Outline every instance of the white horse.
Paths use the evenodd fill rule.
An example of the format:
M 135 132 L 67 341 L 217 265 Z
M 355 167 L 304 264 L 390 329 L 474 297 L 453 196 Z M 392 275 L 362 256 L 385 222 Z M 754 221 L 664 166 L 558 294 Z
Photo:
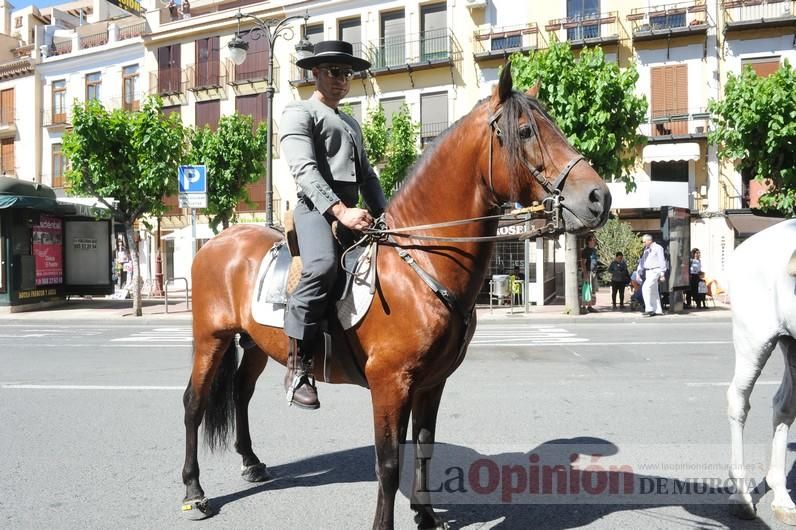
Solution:
M 735 485 L 735 492 L 729 499 L 731 512 L 744 519 L 755 518 L 755 507 L 748 488 L 743 459 L 743 429 L 749 408 L 752 389 L 775 346 L 779 345 L 783 353 L 786 368 L 780 386 L 773 399 L 773 437 L 770 463 L 766 478 L 767 485 L 775 492 L 771 507 L 778 520 L 790 525 L 796 525 L 796 507 L 786 488 L 786 455 L 788 430 L 796 414 L 796 278 L 788 273 L 789 261 L 796 245 L 796 219 L 779 223 L 755 235 L 740 245 L 733 253 L 730 269 L 729 288 L 732 305 L 733 337 L 735 352 L 735 370 L 732 382 L 727 392 L 728 408 L 732 442 L 730 476 Z

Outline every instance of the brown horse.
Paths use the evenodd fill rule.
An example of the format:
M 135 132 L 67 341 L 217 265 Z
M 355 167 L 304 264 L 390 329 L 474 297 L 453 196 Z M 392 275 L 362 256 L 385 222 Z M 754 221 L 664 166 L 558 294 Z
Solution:
M 478 238 L 496 234 L 498 219 L 461 226 L 454 234 L 450 229 L 434 231 L 433 235 L 471 237 L 475 240 L 429 244 L 426 240 L 395 238 L 416 262 L 405 261 L 392 245 L 384 245 L 378 254 L 378 291 L 366 316 L 355 328 L 335 334 L 351 348 L 371 390 L 377 459 L 378 499 L 373 528 L 393 528 L 395 495 L 399 485 L 399 446 L 405 442 L 410 414 L 412 418 L 412 442 L 425 459 L 434 442 L 436 418 L 446 378 L 458 367 L 475 327 L 474 308 L 495 244 Z M 560 198 L 561 228 L 572 233 L 600 227 L 607 218 L 611 197 L 601 177 L 580 157 L 536 100 L 534 89 L 525 94 L 513 91 L 509 66 L 504 67 L 497 89 L 436 141 L 420 159 L 411 178 L 385 211 L 389 227 L 395 228 L 486 216 L 497 213 L 500 205 L 508 201 L 529 205 L 553 197 Z M 212 513 L 199 482 L 197 455 L 198 427 L 204 418 L 206 439 L 211 447 L 222 445 L 232 430 L 237 427 L 235 448 L 242 457 L 245 480 L 260 481 L 268 479 L 267 469 L 253 452 L 248 423 L 248 403 L 269 357 L 285 365 L 289 342 L 282 330 L 257 324 L 251 317 L 251 292 L 260 261 L 282 234 L 264 227 L 238 225 L 224 231 L 197 252 L 192 269 L 195 288 L 193 303 L 194 362 L 190 381 L 184 395 L 187 447 L 182 479 L 187 489 L 182 512 L 201 518 Z M 435 528 L 448 526 L 434 513 L 428 493 L 415 487 L 410 502 L 419 528 Z M 327 383 L 351 383 L 345 371 L 334 366 Z M 418 266 L 443 289 L 444 295 L 434 292 L 414 267 Z M 241 341 L 245 351 L 237 367 L 235 334 L 252 339 Z M 415 484 L 425 484 L 425 466 L 415 465 Z

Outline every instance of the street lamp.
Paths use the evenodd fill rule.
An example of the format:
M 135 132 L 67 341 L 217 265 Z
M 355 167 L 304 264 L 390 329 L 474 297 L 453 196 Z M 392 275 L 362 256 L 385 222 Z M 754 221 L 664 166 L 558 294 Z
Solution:
M 266 206 L 266 222 L 268 226 L 273 226 L 273 181 L 272 177 L 273 155 L 273 101 L 275 89 L 273 82 L 274 49 L 275 43 L 280 36 L 288 40 L 293 38 L 294 32 L 287 24 L 293 20 L 304 19 L 305 29 L 309 15 L 307 11 L 303 16 L 295 15 L 280 19 L 270 19 L 264 20 L 254 15 L 244 14 L 239 11 L 236 16 L 238 26 L 234 38 L 229 42 L 228 47 L 230 57 L 234 64 L 240 65 L 245 61 L 249 44 L 240 37 L 251 34 L 251 39 L 256 40 L 264 36 L 268 43 L 268 66 L 266 76 L 266 95 L 267 99 L 266 114 L 268 136 L 266 156 L 266 175 L 265 184 Z M 295 47 L 299 59 L 309 56 L 313 51 L 313 46 L 304 35 Z M 242 31 L 240 27 L 242 18 L 253 19 L 254 27 Z

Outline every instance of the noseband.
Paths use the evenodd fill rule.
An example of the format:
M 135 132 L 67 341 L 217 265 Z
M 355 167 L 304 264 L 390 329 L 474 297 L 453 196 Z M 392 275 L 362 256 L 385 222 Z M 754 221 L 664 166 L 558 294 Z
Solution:
M 523 156 L 523 161 L 526 167 L 547 194 L 542 200 L 546 214 L 552 216 L 555 229 L 560 228 L 560 211 L 562 207 L 561 203 L 564 199 L 562 192 L 567 176 L 578 163 L 583 160 L 583 156 L 577 155 L 571 159 L 552 182 L 546 178 L 537 168 L 532 166 Z M 488 119 L 489 126 L 499 142 L 503 143 L 503 132 L 498 123 L 503 111 L 503 107 L 499 107 Z M 492 149 L 493 142 L 490 137 L 489 146 L 489 164 L 488 168 L 489 188 L 495 197 L 492 175 L 492 164 L 493 160 Z M 539 141 L 538 128 L 535 117 L 530 113 L 529 118 L 531 122 L 531 134 Z

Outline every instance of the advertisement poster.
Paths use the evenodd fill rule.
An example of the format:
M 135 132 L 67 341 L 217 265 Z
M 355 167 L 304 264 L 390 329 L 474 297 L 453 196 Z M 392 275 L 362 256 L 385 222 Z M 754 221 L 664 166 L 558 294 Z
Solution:
M 35 259 L 36 278 L 35 280 L 36 286 L 63 284 L 63 247 L 62 219 L 47 215 L 41 215 L 39 224 L 32 227 L 32 234 L 33 252 Z
M 661 207 L 662 236 L 669 263 L 669 279 L 668 290 L 679 289 L 686 289 L 689 285 L 690 243 L 690 210 L 686 208 L 672 207 Z

